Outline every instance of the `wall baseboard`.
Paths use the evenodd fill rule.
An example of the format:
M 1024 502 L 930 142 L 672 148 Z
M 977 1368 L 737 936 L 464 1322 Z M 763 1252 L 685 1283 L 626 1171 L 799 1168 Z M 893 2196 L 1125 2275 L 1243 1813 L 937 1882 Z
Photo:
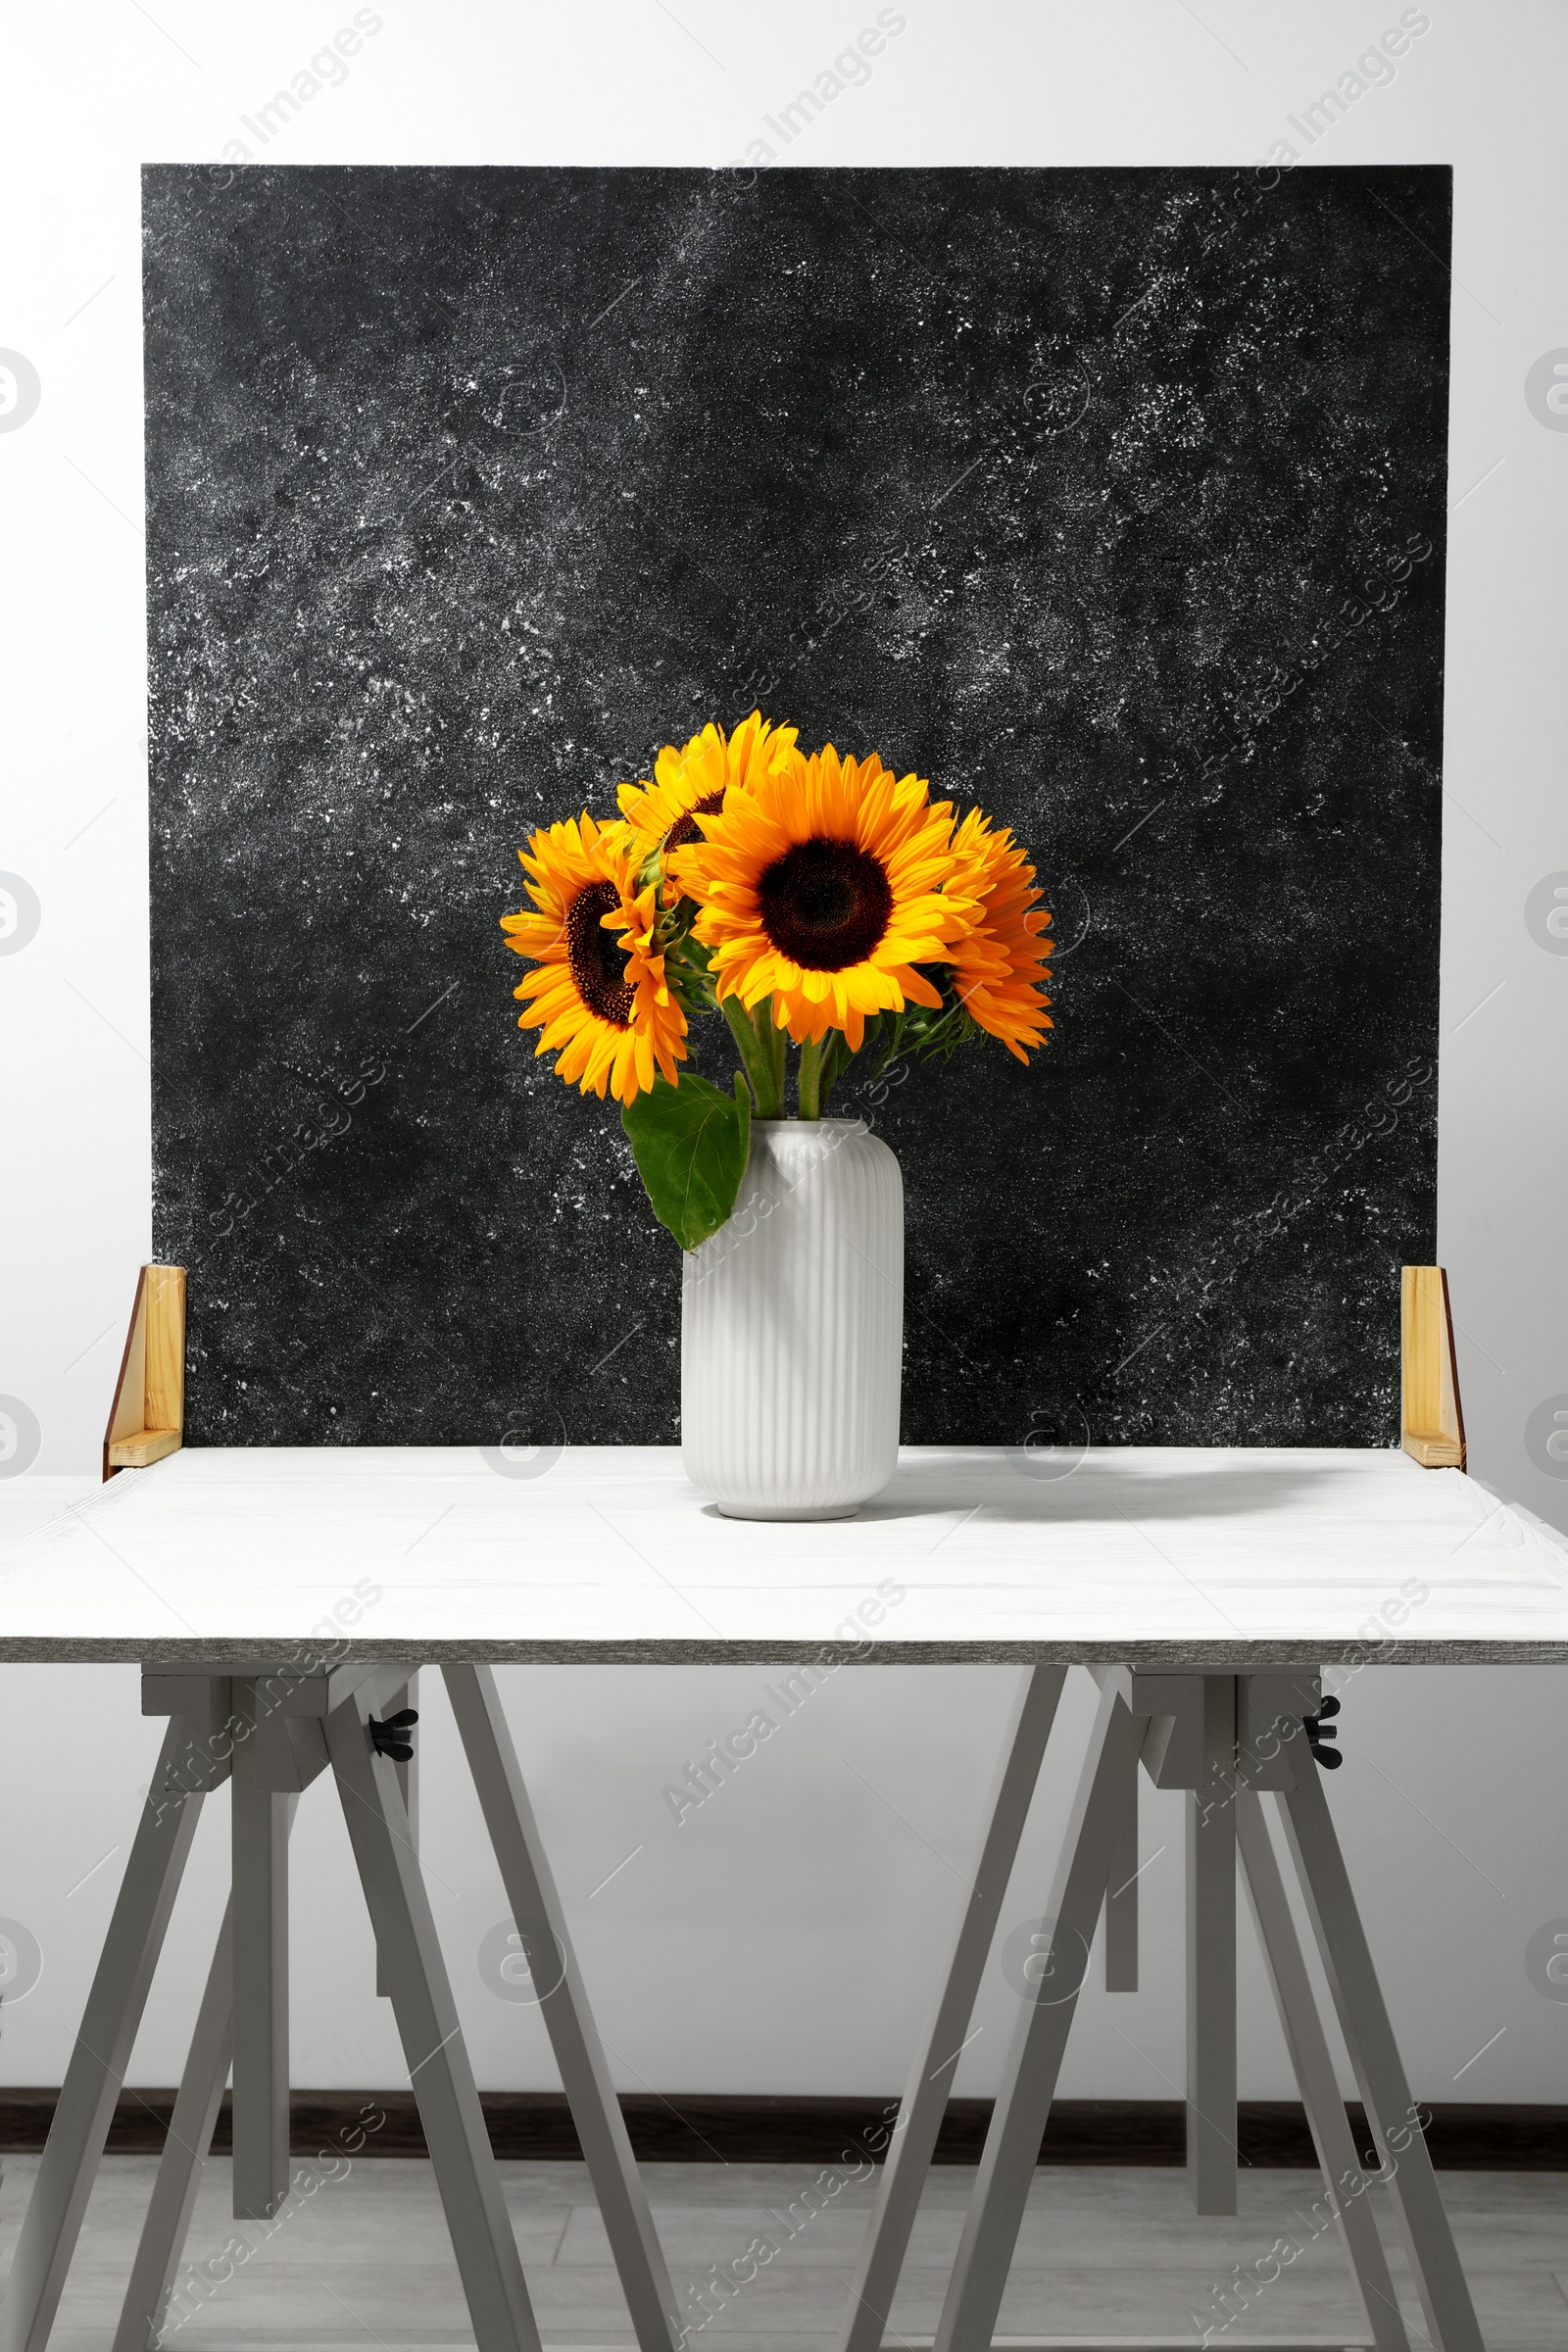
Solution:
M 892 2120 L 896 2099 L 671 2093 L 626 2095 L 621 2102 L 635 2154 L 644 2161 L 861 2164 L 872 2151 L 865 2140 Z M 1446 2103 L 1433 2105 L 1427 2136 L 1434 2163 L 1445 2170 L 1568 2171 L 1568 2105 Z M 1179 2166 L 1185 2161 L 1184 2108 L 1180 2101 L 1068 2100 L 1054 2106 L 1039 2160 L 1044 2165 Z M 352 2150 L 365 2155 L 418 2157 L 426 2152 L 413 2092 L 332 2091 L 293 2093 L 291 2138 L 296 2155 Z M 578 2159 L 581 2154 L 564 2093 L 488 2091 L 480 2096 L 496 2155 L 508 2159 Z M 1313 2169 L 1315 2159 L 1302 2109 L 1294 2101 L 1245 2101 L 1238 2111 L 1242 2163 L 1253 2167 Z M 158 2153 L 162 2148 L 174 2099 L 172 2089 L 122 2090 L 107 2141 L 110 2153 Z M 30 2151 L 42 2148 L 58 2096 L 56 2088 L 0 2088 L 0 2149 Z M 984 2098 L 951 2100 L 935 2159 L 944 2165 L 977 2163 L 993 2106 Z M 231 2148 L 229 2100 L 225 2093 L 213 2147 L 221 2154 Z M 1362 2108 L 1352 2103 L 1348 2110 L 1358 2150 L 1370 2147 Z

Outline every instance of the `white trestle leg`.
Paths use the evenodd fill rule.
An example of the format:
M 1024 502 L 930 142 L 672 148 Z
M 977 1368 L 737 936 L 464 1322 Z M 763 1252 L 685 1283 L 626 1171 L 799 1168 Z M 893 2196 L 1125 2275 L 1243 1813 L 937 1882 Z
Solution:
M 56 2313 L 192 1840 L 205 1790 L 183 1791 L 174 1781 L 190 1750 L 186 1721 L 172 1718 L 137 1829 L 21 2232 L 0 2316 L 2 2352 L 43 2352 Z
M 1234 1676 L 1202 1676 L 1201 1781 L 1186 1797 L 1187 2180 L 1195 2212 L 1203 2216 L 1231 2216 L 1237 2212 L 1236 1828 L 1235 1823 L 1237 1684 Z
M 672 2286 L 575 1957 L 565 1917 L 521 1775 L 491 1669 L 459 1665 L 445 1668 L 446 1684 L 512 1912 L 530 1963 L 541 2009 L 642 2352 L 674 2352 L 681 2332 Z
M 419 1758 L 416 1750 L 408 1759 L 395 1760 L 395 1770 L 413 1842 L 417 1850 L 419 1834 Z M 384 1712 L 388 1718 L 408 1709 L 418 1712 L 418 1674 L 415 1672 L 407 1683 L 394 1690 L 386 1698 Z M 388 1991 L 378 1953 L 375 1965 L 375 1989 L 378 1997 L 387 1997 Z
M 221 2101 L 231 2057 L 232 1988 L 232 1903 L 225 1909 L 113 2345 L 112 2352 L 149 2352 L 158 2344 L 176 2278 Z
M 289 2181 L 289 2057 L 287 1837 L 291 1798 L 267 1787 L 246 1787 L 236 1769 L 231 1788 L 233 1955 L 233 2156 L 232 2208 L 235 2219 L 272 2219 L 287 2196 Z
M 233 1897 L 225 1908 L 111 2352 L 153 2352 L 166 2322 L 219 2114 L 233 2050 Z M 299 1798 L 286 1797 L 285 1837 L 291 1827 Z
M 1303 1765 L 1278 1801 L 1363 2104 L 1402 2227 L 1426 2324 L 1440 2352 L 1484 2352 L 1480 2330 L 1351 1889 L 1327 1801 L 1317 1774 Z
M 479 2352 L 540 2352 L 540 2340 L 436 1933 L 392 1760 L 372 1751 L 365 1693 L 360 1690 L 325 1719 L 326 1741 L 390 1995 Z
M 1090 1747 L 1046 1913 L 1052 1940 L 1046 1966 L 1021 2006 L 934 2343 L 936 2352 L 989 2352 L 1075 2007 L 1118 1841 L 1127 1771 L 1137 1759 L 1144 1729 L 1112 1690 L 1102 1692 Z
M 1407 2337 L 1349 2125 L 1259 1796 L 1243 1789 L 1236 1801 L 1237 1836 L 1246 1886 L 1280 2021 L 1338 2228 L 1361 2297 L 1377 2352 L 1409 2352 Z M 1302 1769 L 1317 1769 L 1303 1755 Z
M 1136 1758 L 1126 1773 L 1105 1906 L 1103 1963 L 1105 1990 L 1132 1994 L 1138 1990 L 1139 1941 L 1139 1808 L 1141 1770 Z
M 1466 2287 L 1345 1871 L 1310 1742 L 1299 1734 L 1319 1699 L 1317 1669 L 1288 1664 L 1238 1676 L 1173 1667 L 1096 1666 L 1101 1704 L 1050 1899 L 1048 1967 L 1023 2000 L 931 2352 L 991 2352 L 1014 2251 L 1095 1929 L 1104 1910 L 1106 1989 L 1136 1985 L 1136 1918 L 1112 1910 L 1137 1863 L 1136 1775 L 1141 1765 L 1159 1788 L 1188 1791 L 1188 2179 L 1199 2212 L 1228 2215 L 1237 2211 L 1235 1888 L 1239 1861 L 1328 2196 L 1370 2328 L 1369 2352 L 1409 2352 L 1409 2340 L 1368 2193 L 1382 2179 L 1394 2187 L 1435 2352 L 1484 2352 Z M 962 2043 L 1060 1684 L 1048 1690 L 1040 1668 L 1013 1717 L 970 1906 L 904 2104 L 920 2126 L 891 2146 L 870 2231 L 837 2352 L 922 2352 L 890 2325 L 889 2312 L 952 2076 L 934 2057 Z M 1382 2155 L 1381 2174 L 1361 2168 L 1258 1789 L 1277 1795 L 1353 2066 Z M 1136 2339 L 1052 2331 L 1007 2340 L 1017 2352 L 1127 2352 Z
M 967 2039 L 976 1998 L 1064 1684 L 1066 1668 L 1043 1665 L 1027 1671 L 1013 1708 L 989 1802 L 986 1828 L 932 2019 L 920 2042 L 882 2167 L 875 2204 L 853 2285 L 839 2352 L 879 2352 L 923 2186 L 951 2091 L 958 2054 Z

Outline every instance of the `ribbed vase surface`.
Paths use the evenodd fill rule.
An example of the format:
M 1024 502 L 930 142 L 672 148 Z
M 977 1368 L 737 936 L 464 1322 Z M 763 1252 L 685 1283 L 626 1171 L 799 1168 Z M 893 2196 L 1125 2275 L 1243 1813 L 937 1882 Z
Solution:
M 682 1331 L 682 1454 L 687 1477 L 729 1517 L 807 1520 L 848 1516 L 889 1483 L 896 1465 L 899 1439 L 903 1330 L 903 1188 L 898 1159 L 858 1119 L 753 1121 L 750 1164 L 731 1220 L 684 1261 Z

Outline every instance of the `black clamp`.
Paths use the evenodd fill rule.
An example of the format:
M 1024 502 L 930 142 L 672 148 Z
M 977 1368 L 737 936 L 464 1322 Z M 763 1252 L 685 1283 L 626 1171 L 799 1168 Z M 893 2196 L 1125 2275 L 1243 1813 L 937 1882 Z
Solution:
M 407 1762 L 413 1759 L 412 1729 L 418 1719 L 416 1710 L 405 1707 L 382 1721 L 369 1716 L 368 1726 L 374 1752 L 399 1762 Z
M 1338 1716 L 1342 1704 L 1337 1697 L 1328 1696 L 1321 1699 L 1318 1711 L 1303 1718 L 1303 1726 L 1314 1760 L 1320 1767 L 1331 1770 L 1339 1768 L 1344 1760 L 1343 1752 L 1337 1747 L 1323 1744 L 1337 1740 L 1338 1735 L 1331 1719 Z

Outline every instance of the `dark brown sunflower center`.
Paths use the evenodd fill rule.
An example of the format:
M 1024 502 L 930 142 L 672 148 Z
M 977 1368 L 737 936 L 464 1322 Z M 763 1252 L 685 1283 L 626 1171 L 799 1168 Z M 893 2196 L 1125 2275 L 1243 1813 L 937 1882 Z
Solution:
M 698 801 L 691 811 L 679 817 L 666 835 L 662 846 L 664 855 L 706 838 L 694 820 L 698 813 L 714 813 L 722 808 L 726 788 L 721 787 Z
M 633 992 L 626 979 L 626 962 L 617 935 L 602 927 L 601 917 L 619 906 L 619 894 L 612 882 L 605 880 L 587 884 L 574 899 L 566 916 L 565 931 L 569 967 L 579 996 L 590 1010 L 606 1022 L 623 1029 L 629 1026 L 634 1003 Z
M 883 939 L 894 907 L 893 892 L 880 860 L 854 843 L 815 839 L 795 845 L 764 870 L 757 887 L 762 923 L 771 945 L 806 969 L 838 971 L 864 959 Z

